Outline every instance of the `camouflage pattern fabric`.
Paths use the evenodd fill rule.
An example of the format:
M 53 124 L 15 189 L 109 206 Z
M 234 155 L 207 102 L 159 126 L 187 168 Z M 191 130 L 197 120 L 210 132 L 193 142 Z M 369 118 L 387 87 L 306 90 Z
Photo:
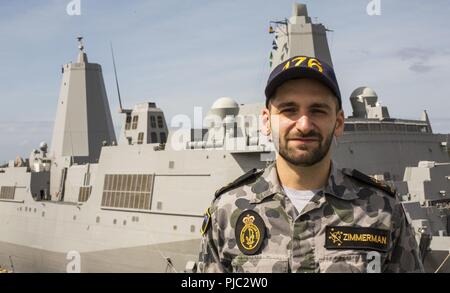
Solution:
M 285 194 L 279 182 L 276 167 L 273 162 L 260 176 L 217 197 L 209 208 L 210 220 L 202 238 L 198 272 L 388 272 L 424 272 L 413 230 L 407 220 L 402 206 L 397 197 L 371 185 L 365 184 L 332 165 L 327 186 L 317 193 L 300 213 L 296 209 Z M 250 253 L 252 246 L 251 239 L 263 241 L 257 252 Z M 249 253 L 244 249 L 250 242 Z M 264 227 L 257 223 L 255 217 L 259 219 Z M 258 233 L 263 228 L 266 233 Z M 257 238 L 264 234 L 264 239 Z

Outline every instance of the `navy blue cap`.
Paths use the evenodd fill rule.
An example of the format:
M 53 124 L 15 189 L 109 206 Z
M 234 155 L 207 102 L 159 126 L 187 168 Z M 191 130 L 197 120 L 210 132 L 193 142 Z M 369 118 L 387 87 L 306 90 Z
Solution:
M 281 64 L 274 68 L 270 75 L 265 89 L 266 103 L 267 104 L 269 100 L 275 93 L 277 88 L 287 81 L 295 79 L 306 78 L 310 78 L 315 79 L 321 82 L 331 90 L 337 98 L 339 103 L 339 107 L 342 108 L 342 102 L 339 88 L 333 68 L 326 63 L 319 60 L 317 58 L 304 56 L 295 56 L 281 63 Z

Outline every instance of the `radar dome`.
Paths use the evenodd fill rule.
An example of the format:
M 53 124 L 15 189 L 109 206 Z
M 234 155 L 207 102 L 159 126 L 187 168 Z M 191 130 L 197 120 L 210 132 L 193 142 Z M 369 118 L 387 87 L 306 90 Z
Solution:
M 377 105 L 378 96 L 375 91 L 371 88 L 363 86 L 365 87 L 359 87 L 353 91 L 350 97 L 351 104 L 353 109 L 353 117 L 366 118 L 368 117 L 366 106 L 372 107 L 376 107 Z
M 355 108 L 355 103 L 361 103 L 363 106 L 364 102 L 373 107 L 376 106 L 377 100 L 378 100 L 378 96 L 375 91 L 371 88 L 367 87 L 359 87 L 353 91 L 350 97 L 351 102 L 354 110 Z
M 356 97 L 360 96 L 365 97 L 374 97 L 378 98 L 378 96 L 374 90 L 372 88 L 368 87 L 359 87 L 353 91 L 351 95 L 351 97 Z
M 214 102 L 211 108 L 212 109 L 216 109 L 239 108 L 239 106 L 232 98 L 226 97 L 221 97 Z
M 221 97 L 214 102 L 210 110 L 208 115 L 213 115 L 218 116 L 222 119 L 229 115 L 233 115 L 233 116 L 237 115 L 239 111 L 239 107 L 238 103 L 231 98 L 227 97 Z

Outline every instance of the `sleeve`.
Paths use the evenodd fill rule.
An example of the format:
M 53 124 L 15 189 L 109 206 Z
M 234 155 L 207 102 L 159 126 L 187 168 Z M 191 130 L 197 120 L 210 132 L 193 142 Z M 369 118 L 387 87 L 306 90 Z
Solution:
M 209 223 L 206 224 L 203 233 L 201 241 L 201 249 L 199 257 L 199 261 L 198 270 L 199 273 L 221 273 L 230 272 L 231 270 L 227 262 L 221 259 L 219 251 L 220 250 L 218 238 L 219 234 L 217 222 L 214 212 L 211 212 Z
M 415 238 L 414 231 L 407 218 L 405 212 L 401 203 L 398 201 L 394 208 L 393 215 L 394 220 L 393 243 L 393 248 L 391 256 L 386 268 L 386 272 L 399 273 L 420 273 L 424 272 L 423 264 L 421 259 L 417 242 Z

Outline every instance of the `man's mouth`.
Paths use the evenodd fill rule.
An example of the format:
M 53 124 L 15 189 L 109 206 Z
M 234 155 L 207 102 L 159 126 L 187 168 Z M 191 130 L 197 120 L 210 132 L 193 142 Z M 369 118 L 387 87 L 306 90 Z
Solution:
M 296 138 L 292 138 L 288 140 L 291 141 L 292 141 L 304 143 L 316 142 L 319 141 L 319 138 L 315 137 L 300 137 Z

